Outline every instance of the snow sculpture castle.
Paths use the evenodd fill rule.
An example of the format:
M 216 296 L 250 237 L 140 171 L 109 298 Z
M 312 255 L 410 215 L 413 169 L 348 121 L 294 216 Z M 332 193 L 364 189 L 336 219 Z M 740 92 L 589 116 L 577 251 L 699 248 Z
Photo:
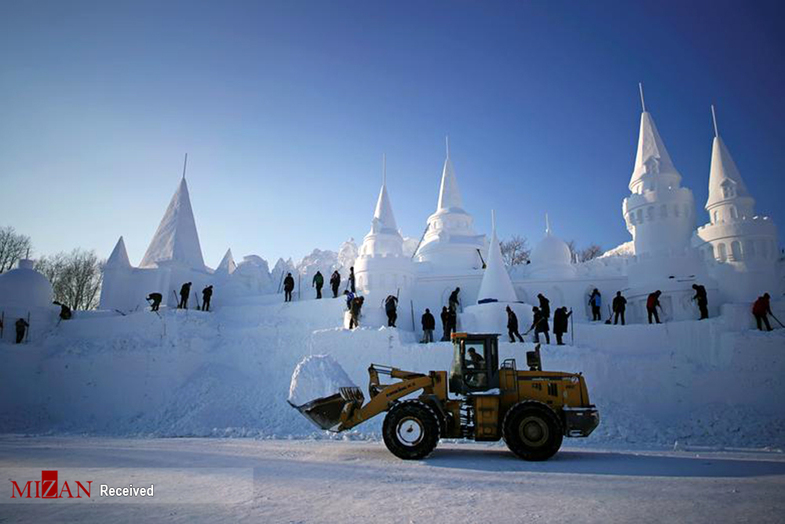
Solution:
M 666 320 L 697 319 L 691 284 L 700 283 L 708 289 L 711 315 L 716 315 L 723 304 L 747 305 L 766 290 L 776 298 L 782 291 L 784 265 L 779 253 L 777 231 L 772 219 L 755 215 L 755 203 L 716 128 L 709 176 L 708 223 L 696 229 L 695 201 L 691 190 L 681 186 L 681 177 L 644 102 L 641 88 L 642 110 L 635 161 L 628 185 L 630 194 L 622 203 L 622 215 L 632 240 L 587 263 L 575 264 L 568 245 L 555 235 L 546 215 L 545 236 L 533 247 L 530 264 L 504 269 L 494 225 L 490 243 L 474 230 L 473 216 L 466 211 L 447 144 L 435 212 L 428 217 L 425 231 L 413 255 L 397 226 L 386 180 L 386 164 L 370 227 L 354 261 L 357 289 L 367 297 L 364 324 L 382 325 L 385 321 L 381 303 L 387 295 L 399 296 L 399 326 L 419 331 L 419 317 L 427 306 L 437 316 L 452 290 L 459 286 L 465 311 L 458 327 L 499 330 L 498 319 L 507 305 L 513 305 L 523 325 L 530 316 L 530 307 L 539 292 L 549 297 L 553 308 L 564 306 L 574 309 L 578 322 L 589 318 L 588 296 L 596 287 L 604 297 L 603 316 L 615 292 L 622 291 L 628 300 L 627 322 L 645 322 L 645 302 L 649 293 L 659 288 Z M 180 284 L 191 280 L 195 291 L 208 282 L 220 285 L 223 299 L 243 294 L 257 295 L 273 292 L 285 271 L 294 270 L 290 262 L 279 261 L 271 274 L 265 260 L 251 255 L 237 266 L 229 250 L 215 272 L 204 264 L 184 175 L 139 268 L 130 265 L 122 236 L 106 264 L 100 307 L 125 311 L 144 304 L 144 296 L 152 290 L 161 291 L 167 304 L 175 305 Z M 317 257 L 306 264 L 311 272 L 321 267 Z M 353 262 L 342 255 L 340 265 L 348 268 Z

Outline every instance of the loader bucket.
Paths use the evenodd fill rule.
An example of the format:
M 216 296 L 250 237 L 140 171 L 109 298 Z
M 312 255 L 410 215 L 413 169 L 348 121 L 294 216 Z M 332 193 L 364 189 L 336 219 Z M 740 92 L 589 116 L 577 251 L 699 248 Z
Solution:
M 321 429 L 333 432 L 339 432 L 347 428 L 342 427 L 342 415 L 345 411 L 349 417 L 353 410 L 362 406 L 364 399 L 362 392 L 356 387 L 342 387 L 337 394 L 326 397 L 316 399 L 299 406 L 289 402 L 290 405 L 298 411 L 315 425 Z

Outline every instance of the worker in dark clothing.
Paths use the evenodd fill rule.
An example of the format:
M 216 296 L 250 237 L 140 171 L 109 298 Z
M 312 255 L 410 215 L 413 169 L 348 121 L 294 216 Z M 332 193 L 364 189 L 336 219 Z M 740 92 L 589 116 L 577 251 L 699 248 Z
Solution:
M 364 299 L 363 297 L 357 297 L 352 300 L 351 310 L 350 324 L 349 329 L 351 329 L 359 327 L 359 320 L 361 316 L 361 310 L 363 305 Z
M 507 317 L 508 315 L 507 323 L 508 333 L 511 343 L 516 342 L 515 337 L 517 337 L 520 342 L 525 342 L 519 332 L 519 328 L 518 319 L 514 311 L 508 306 L 506 307 Z
M 616 325 L 621 318 L 621 325 L 624 326 L 625 324 L 625 314 L 627 299 L 621 295 L 621 291 L 617 291 L 617 293 L 613 300 L 612 304 L 612 308 L 614 315 L 613 325 Z
M 554 332 L 557 341 L 557 345 L 564 345 L 562 338 L 563 334 L 568 331 L 569 321 L 572 311 L 568 311 L 566 307 L 556 308 L 554 312 Z
M 16 333 L 16 343 L 18 344 L 22 343 L 25 337 L 27 328 L 29 327 L 29 323 L 25 320 L 23 318 L 19 318 L 15 323 Z
M 591 306 L 592 316 L 592 321 L 601 321 L 601 294 L 598 289 L 595 288 L 592 293 L 589 299 L 589 305 Z
M 397 310 L 398 298 L 392 295 L 388 295 L 388 296 L 385 300 L 385 311 L 387 316 L 388 322 L 388 327 L 396 327 L 397 315 Z
M 159 307 L 163 297 L 160 293 L 154 292 L 149 294 L 146 298 L 147 301 L 151 303 L 151 311 L 156 312 L 159 310 Z
M 354 267 L 350 267 L 350 271 L 348 279 L 348 284 L 350 291 L 354 294 L 356 294 L 355 278 Z
M 545 319 L 550 319 L 550 302 L 545 296 L 540 293 L 537 297 L 539 301 L 539 308 L 541 313 Z
M 700 320 L 707 319 L 709 318 L 708 309 L 708 304 L 706 288 L 702 285 L 697 284 L 693 284 L 692 287 L 695 291 L 695 294 L 692 300 L 696 301 L 700 312 Z
M 770 295 L 767 293 L 760 297 L 753 303 L 752 312 L 755 318 L 758 330 L 763 330 L 762 324 L 766 326 L 766 331 L 772 331 L 772 329 L 767 316 L 772 314 L 770 304 Z
M 203 289 L 202 294 L 203 298 L 201 311 L 209 311 L 211 299 L 213 292 L 213 285 L 209 285 Z
M 178 305 L 178 309 L 187 309 L 191 288 L 192 282 L 188 282 L 181 285 L 180 296 L 180 301 Z
M 658 290 L 648 295 L 646 306 L 648 315 L 648 321 L 651 325 L 653 317 L 657 324 L 661 324 L 657 310 L 658 306 L 661 310 L 662 309 L 659 298 L 662 293 L 660 290 Z
M 324 278 L 320 271 L 317 271 L 313 278 L 312 283 L 312 287 L 316 287 L 317 294 L 316 299 L 322 299 L 322 289 L 324 282 Z
M 450 317 L 449 312 L 446 306 L 444 306 L 440 315 L 441 320 L 443 328 L 443 334 L 442 341 L 450 341 Z
M 541 310 L 537 307 L 533 307 L 533 321 L 529 331 L 534 330 L 534 339 L 535 343 L 539 343 L 539 334 L 543 333 L 546 340 L 546 344 L 550 344 L 549 335 L 549 328 L 547 318 Z
M 292 293 L 294 289 L 295 285 L 294 280 L 290 272 L 285 277 L 283 286 L 285 294 L 285 302 L 292 302 Z
M 458 310 L 460 303 L 459 299 L 460 287 L 456 287 L 456 289 L 450 294 L 448 303 L 449 307 L 458 312 Z
M 421 320 L 423 332 L 423 338 L 422 343 L 431 343 L 434 341 L 433 336 L 433 332 L 435 328 L 435 319 L 428 308 L 426 308 L 425 312 L 422 316 Z
M 347 310 L 351 310 L 352 301 L 354 300 L 355 296 L 355 294 L 345 289 L 344 294 L 346 302 Z
M 333 298 L 337 298 L 341 279 L 340 274 L 336 269 L 332 275 L 330 279 L 330 283 L 332 290 Z
M 59 320 L 68 320 L 72 318 L 72 310 L 67 306 L 57 301 L 54 301 L 53 304 L 60 306 L 61 310 L 60 309 Z
M 448 308 L 449 326 L 449 333 L 448 340 L 451 340 L 451 334 L 457 332 L 457 311 L 453 308 Z

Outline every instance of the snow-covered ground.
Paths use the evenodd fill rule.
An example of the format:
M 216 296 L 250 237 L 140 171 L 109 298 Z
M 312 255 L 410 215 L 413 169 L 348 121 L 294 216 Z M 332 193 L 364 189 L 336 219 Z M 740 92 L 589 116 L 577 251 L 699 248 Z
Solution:
M 35 500 L 13 505 L 7 496 L 0 497 L 0 521 L 27 522 L 73 521 L 84 522 L 378 522 L 693 522 L 781 522 L 785 507 L 785 458 L 781 453 L 751 452 L 722 453 L 697 451 L 643 452 L 567 449 L 545 463 L 529 463 L 516 459 L 505 448 L 495 445 L 442 443 L 427 460 L 413 462 L 397 460 L 378 442 L 308 440 L 202 439 L 118 439 L 70 437 L 0 437 L 0 470 L 4 479 L 43 469 L 59 469 L 60 478 L 94 479 L 94 486 L 109 478 L 133 483 L 132 471 L 140 486 L 146 479 L 155 478 L 155 497 L 119 503 L 96 495 L 95 487 L 90 500 Z M 194 501 L 194 493 L 200 493 L 200 502 Z

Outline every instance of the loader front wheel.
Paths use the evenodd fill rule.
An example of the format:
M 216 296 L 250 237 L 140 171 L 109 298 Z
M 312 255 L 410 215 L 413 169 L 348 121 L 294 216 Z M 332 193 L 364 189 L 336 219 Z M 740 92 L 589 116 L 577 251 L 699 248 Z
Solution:
M 510 450 L 522 459 L 530 461 L 543 461 L 549 459 L 560 449 L 563 438 L 561 423 L 553 410 L 548 406 L 538 402 L 526 401 L 515 405 L 505 415 L 503 423 L 503 438 Z
M 383 428 L 383 435 L 384 441 L 389 451 L 399 458 L 407 460 L 417 460 L 425 458 L 435 449 L 440 437 L 439 423 L 436 413 L 424 403 L 417 400 L 409 400 L 398 403 L 391 408 L 384 419 Z

